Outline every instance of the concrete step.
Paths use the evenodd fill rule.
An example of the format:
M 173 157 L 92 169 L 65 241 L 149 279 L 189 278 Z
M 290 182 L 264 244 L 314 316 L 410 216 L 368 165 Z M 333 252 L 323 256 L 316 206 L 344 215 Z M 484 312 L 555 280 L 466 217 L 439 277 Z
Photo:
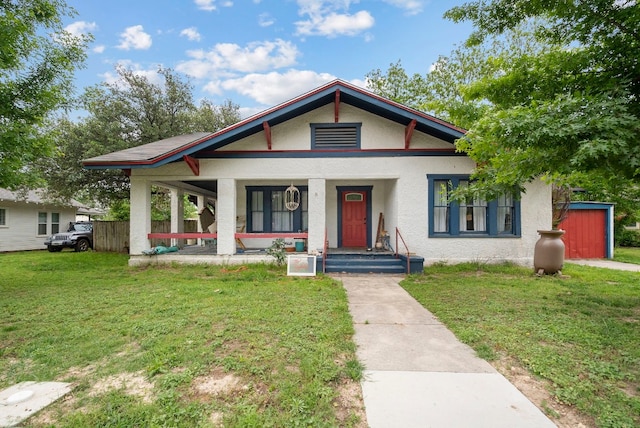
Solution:
M 380 273 L 401 274 L 406 273 L 406 266 L 401 259 L 397 259 L 391 254 L 329 254 L 327 259 L 325 268 L 326 272 L 366 273 Z

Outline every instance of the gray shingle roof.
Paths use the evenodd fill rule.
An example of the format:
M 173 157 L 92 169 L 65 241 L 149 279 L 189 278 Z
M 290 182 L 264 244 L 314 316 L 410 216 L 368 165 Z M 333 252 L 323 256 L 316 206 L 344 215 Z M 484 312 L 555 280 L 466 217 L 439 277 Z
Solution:
M 139 146 L 87 159 L 84 162 L 95 164 L 96 163 L 125 162 L 129 163 L 146 162 L 152 161 L 157 158 L 171 152 L 177 152 L 212 135 L 212 133 L 202 132 L 176 136 Z
M 23 202 L 44 205 L 44 204 L 62 206 L 66 206 L 78 208 L 85 208 L 83 204 L 73 199 L 70 200 L 69 203 L 64 203 L 54 202 L 48 199 L 47 198 L 44 189 L 30 190 L 25 192 L 13 191 L 7 190 L 9 189 L 0 188 L 0 201 Z

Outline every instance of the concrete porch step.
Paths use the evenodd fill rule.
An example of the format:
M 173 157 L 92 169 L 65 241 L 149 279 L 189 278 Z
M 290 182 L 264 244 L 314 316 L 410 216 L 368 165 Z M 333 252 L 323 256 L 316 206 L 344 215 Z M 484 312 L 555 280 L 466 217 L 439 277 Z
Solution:
M 406 258 L 396 258 L 394 254 L 386 252 L 385 253 L 371 252 L 364 252 L 360 253 L 328 253 L 325 265 L 325 272 L 330 273 L 375 273 L 398 274 L 407 274 L 407 269 Z M 419 261 L 419 267 L 415 266 L 415 262 L 419 260 L 412 261 L 412 271 L 416 269 L 422 269 L 422 258 Z

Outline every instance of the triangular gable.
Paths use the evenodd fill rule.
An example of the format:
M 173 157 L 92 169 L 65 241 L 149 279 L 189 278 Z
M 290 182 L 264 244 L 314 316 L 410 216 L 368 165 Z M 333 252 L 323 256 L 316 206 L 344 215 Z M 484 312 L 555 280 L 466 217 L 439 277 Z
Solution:
M 339 104 L 345 103 L 400 124 L 406 127 L 408 133 L 416 130 L 451 143 L 464 135 L 465 130 L 429 115 L 384 98 L 356 86 L 340 80 L 335 80 L 316 89 L 250 117 L 214 133 L 198 133 L 179 136 L 84 160 L 84 167 L 92 169 L 110 169 L 153 168 L 188 157 L 201 150 L 214 150 L 260 132 L 269 132 L 269 128 L 331 103 L 335 104 L 335 120 L 339 121 Z

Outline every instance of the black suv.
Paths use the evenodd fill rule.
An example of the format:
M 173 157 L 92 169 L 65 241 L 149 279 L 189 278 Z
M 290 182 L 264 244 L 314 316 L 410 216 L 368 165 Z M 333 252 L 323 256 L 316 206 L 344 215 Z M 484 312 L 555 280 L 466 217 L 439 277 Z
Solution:
M 86 251 L 91 248 L 93 248 L 93 228 L 91 222 L 70 222 L 67 231 L 55 234 L 46 238 L 44 244 L 47 248 L 49 252 L 58 252 L 65 248 L 72 248 L 76 251 Z

